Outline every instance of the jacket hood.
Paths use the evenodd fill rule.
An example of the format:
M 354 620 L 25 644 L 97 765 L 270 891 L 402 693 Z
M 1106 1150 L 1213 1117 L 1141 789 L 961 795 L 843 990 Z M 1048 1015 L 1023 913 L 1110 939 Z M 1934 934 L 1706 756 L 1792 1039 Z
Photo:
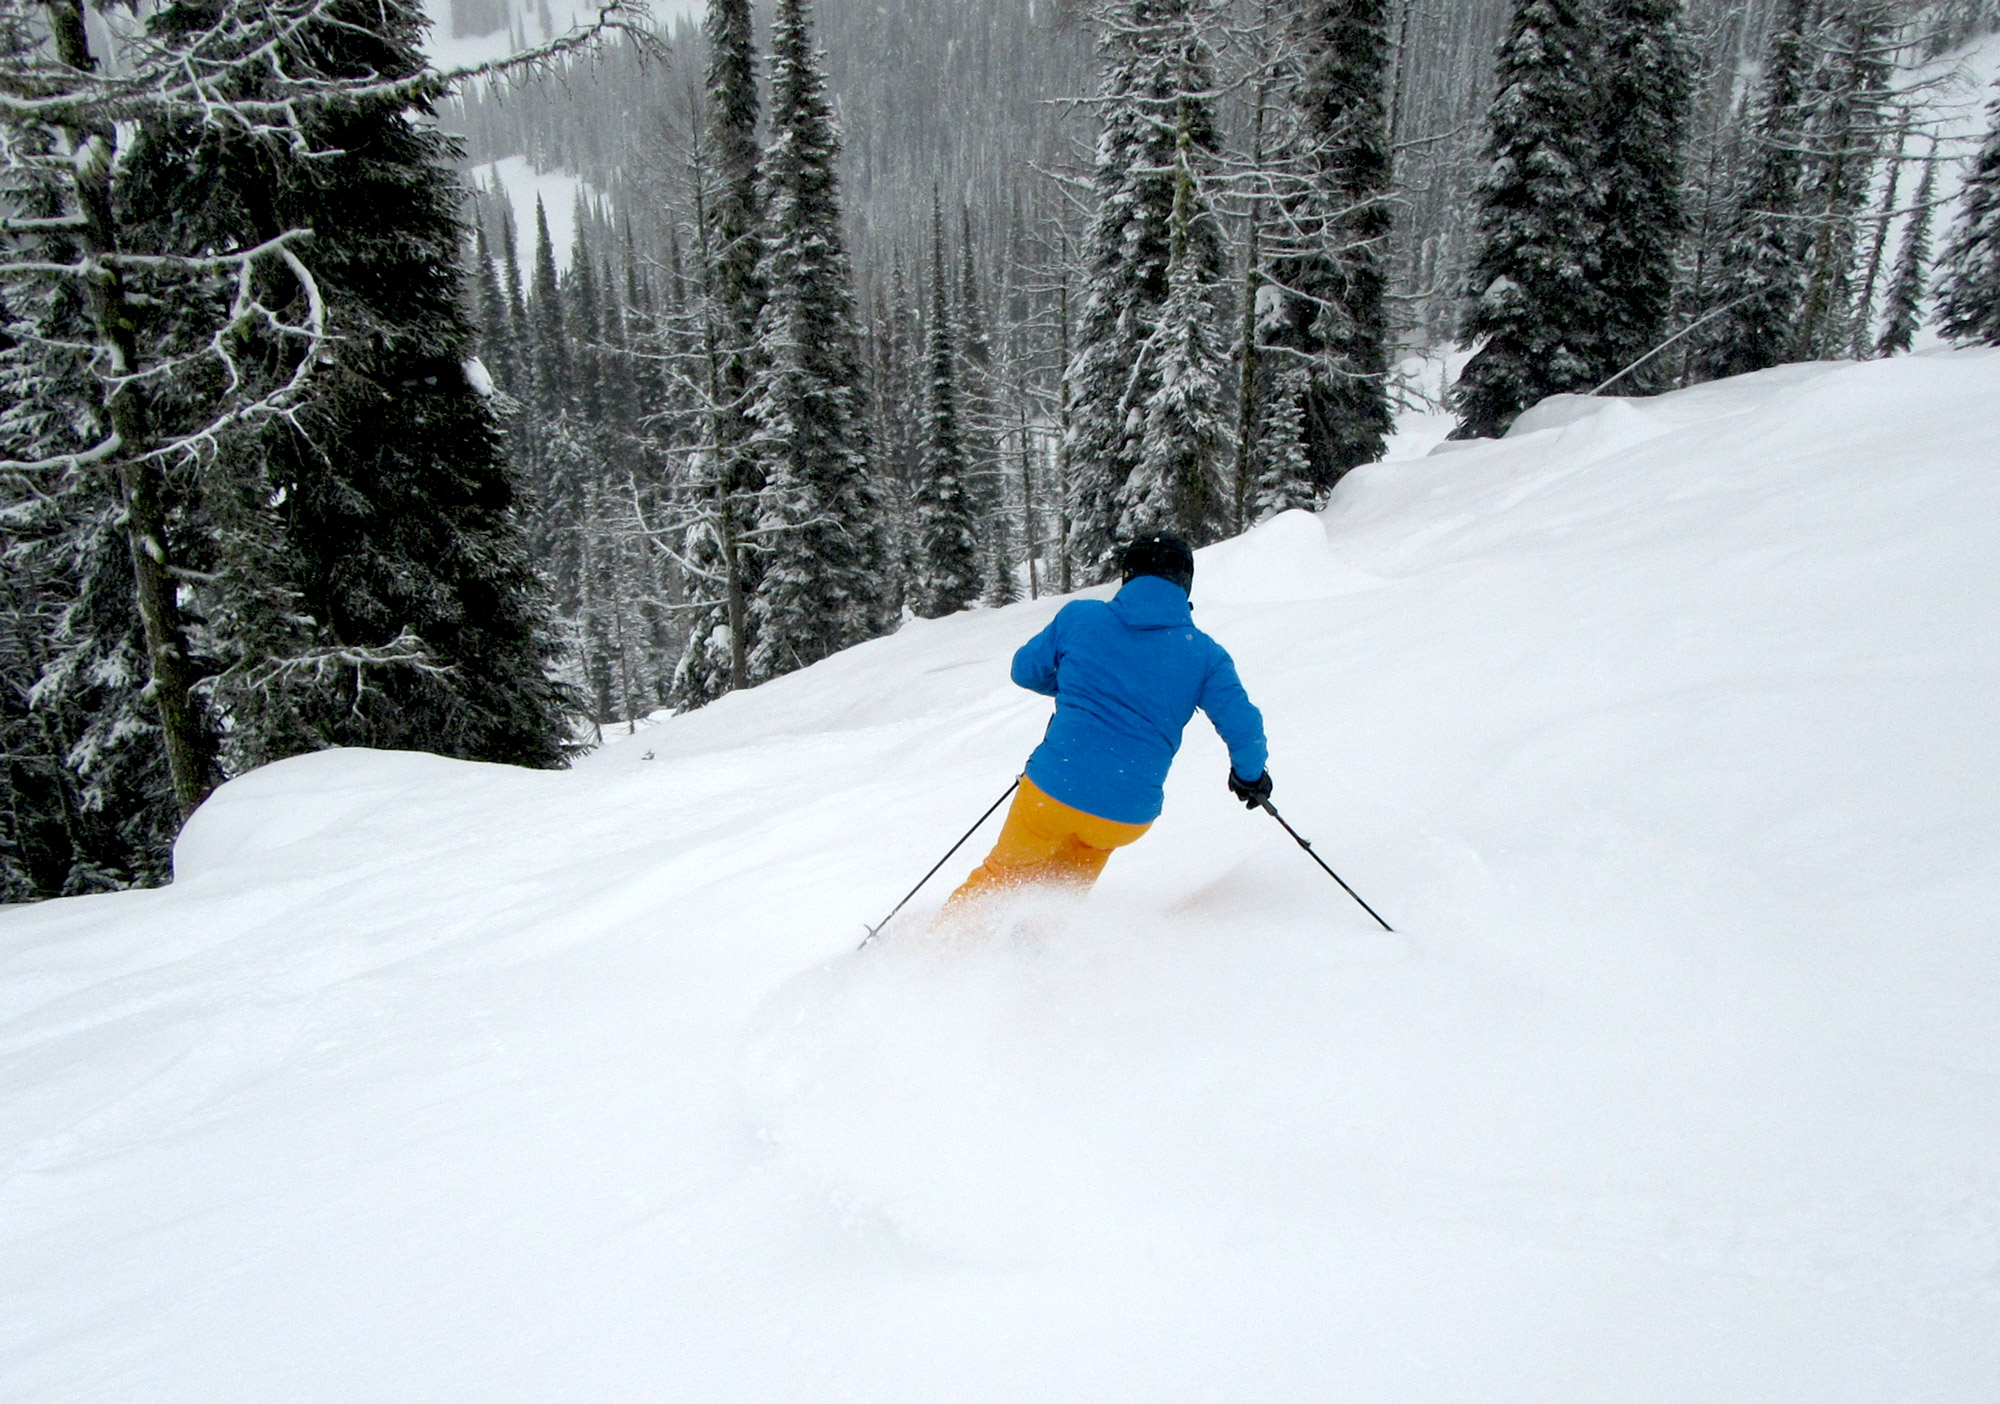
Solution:
M 1110 603 L 1110 607 L 1121 623 L 1132 628 L 1166 628 L 1189 625 L 1192 621 L 1189 596 L 1178 586 L 1167 580 L 1154 576 L 1139 576 L 1124 585 Z

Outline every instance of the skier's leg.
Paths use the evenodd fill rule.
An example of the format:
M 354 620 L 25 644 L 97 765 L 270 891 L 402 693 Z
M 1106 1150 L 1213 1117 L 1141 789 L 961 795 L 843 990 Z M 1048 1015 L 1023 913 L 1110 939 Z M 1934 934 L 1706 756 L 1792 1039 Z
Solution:
M 1087 890 L 1101 872 L 1111 850 L 1137 840 L 1150 825 L 1121 823 L 1096 817 L 1053 799 L 1024 778 L 993 851 L 950 898 L 939 914 L 940 919 L 973 900 L 1036 883 Z
M 1090 822 L 1077 826 L 1051 856 L 1048 866 L 1053 880 L 1087 890 L 1100 876 L 1113 850 L 1136 841 L 1151 826 L 1122 824 L 1085 815 Z
M 1053 855 L 1070 834 L 1054 810 L 1056 803 L 1024 779 L 991 852 L 946 903 L 945 912 L 975 897 L 1033 882 L 1044 875 Z

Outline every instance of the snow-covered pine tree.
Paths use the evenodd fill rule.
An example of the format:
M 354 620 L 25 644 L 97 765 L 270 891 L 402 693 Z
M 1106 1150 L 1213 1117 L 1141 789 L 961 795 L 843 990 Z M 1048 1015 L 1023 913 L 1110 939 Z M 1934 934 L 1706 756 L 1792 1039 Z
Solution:
M 602 342 L 603 318 L 593 251 L 590 244 L 588 210 L 579 195 L 572 221 L 574 231 L 571 264 L 562 310 L 570 356 L 570 399 L 583 422 L 594 431 L 607 423 Z
M 1325 494 L 1345 471 L 1380 457 L 1393 422 L 1387 396 L 1389 334 L 1383 261 L 1391 225 L 1386 101 L 1389 0 L 1308 0 L 1295 11 L 1292 40 L 1299 72 L 1290 90 L 1289 150 L 1278 155 L 1289 176 L 1282 225 L 1272 246 L 1271 276 L 1282 291 L 1274 310 L 1262 319 L 1264 342 L 1292 353 L 1271 358 L 1282 374 L 1303 368 L 1308 377 L 1305 444 L 1312 466 L 1306 482 L 1315 496 Z
M 963 371 L 960 380 L 962 427 L 974 488 L 989 512 L 993 509 L 997 463 L 994 420 L 997 413 L 995 365 L 985 309 L 986 293 L 977 260 L 974 233 L 969 207 L 960 206 L 960 267 L 956 313 L 957 341 Z
M 1691 58 L 1682 30 L 1682 0 L 1606 0 L 1596 85 L 1601 119 L 1596 178 L 1604 195 L 1596 264 L 1604 318 L 1599 381 L 1625 370 L 1657 347 L 1665 336 L 1677 254 L 1687 224 L 1683 203 L 1683 163 L 1691 85 Z M 1651 382 L 1643 369 L 1617 382 L 1622 393 L 1638 392 Z
M 706 73 L 708 161 L 715 175 L 715 187 L 708 201 L 715 295 L 720 309 L 724 383 L 730 401 L 743 401 L 734 411 L 735 428 L 746 440 L 753 427 L 747 418 L 747 400 L 753 367 L 758 319 L 764 296 L 759 269 L 763 254 L 763 202 L 758 134 L 760 107 L 751 0 L 709 0 L 704 20 L 708 61 Z M 732 471 L 756 472 L 753 459 L 731 465 Z
M 738 490 L 726 464 L 733 398 L 727 386 L 728 315 L 717 257 L 720 241 L 713 210 L 717 183 L 706 137 L 689 141 L 684 168 L 689 260 L 678 306 L 645 337 L 651 355 L 685 403 L 670 473 L 672 522 L 662 520 L 663 550 L 672 553 L 681 588 L 685 642 L 675 666 L 670 695 L 672 706 L 684 710 L 698 707 L 748 683 L 749 606 L 746 528 L 754 518 L 754 500 Z
M 52 499 L 7 512 L 8 576 L 33 591 L 34 613 L 15 618 L 42 633 L 19 640 L 37 670 L 29 685 L 34 727 L 59 762 L 40 822 L 43 841 L 53 839 L 48 819 L 61 818 L 61 843 L 45 852 L 36 898 L 163 883 L 171 877 L 171 848 L 180 820 L 156 708 L 144 692 L 148 676 L 147 639 L 137 610 L 120 498 L 114 484 L 92 474 L 67 476 Z M 169 547 L 185 551 L 193 544 L 178 530 Z M 30 797 L 17 791 L 17 806 Z
M 1522 411 L 1549 394 L 1589 390 L 1604 377 L 1606 298 L 1598 283 L 1598 254 L 1603 246 L 1603 191 L 1597 180 L 1599 109 L 1591 81 L 1596 42 L 1587 13 L 1576 0 L 1517 0 L 1497 60 L 1497 91 L 1489 112 L 1488 172 L 1479 188 L 1480 247 L 1466 285 L 1470 300 L 1460 335 L 1480 345 L 1453 389 L 1458 438 L 1497 437 Z
M 707 606 L 690 613 L 688 641 L 676 668 L 671 696 L 681 708 L 696 707 L 751 682 L 751 652 L 758 620 L 750 604 L 761 566 L 752 544 L 764 468 L 753 445 L 757 424 L 751 413 L 759 318 L 766 300 L 760 270 L 764 253 L 763 172 L 758 137 L 761 110 L 750 0 L 709 0 L 704 20 L 707 55 L 703 106 L 693 110 L 685 173 L 692 218 L 693 280 L 689 317 L 699 369 L 682 377 L 699 403 L 691 418 L 699 427 L 687 453 L 677 503 L 682 518 L 680 563 L 691 604 Z
M 986 562 L 986 582 L 980 598 L 982 603 L 990 607 L 1003 607 L 1021 599 L 1020 583 L 1016 571 L 1013 523 L 1005 483 L 996 483 L 995 503 L 988 515 Z
M 1229 520 L 1228 497 L 1221 475 L 1230 431 L 1226 404 L 1227 358 L 1216 300 L 1218 281 L 1213 261 L 1203 256 L 1215 243 L 1213 223 L 1194 163 L 1193 132 L 1184 124 L 1177 158 L 1175 199 L 1170 225 L 1169 295 L 1158 317 L 1145 358 L 1156 369 L 1145 405 L 1138 463 L 1120 491 L 1117 531 L 1122 539 L 1164 529 L 1199 547 L 1218 539 Z
M 477 348 L 480 360 L 498 387 L 511 393 L 517 386 L 513 329 L 509 321 L 506 297 L 496 271 L 484 223 L 482 219 L 474 224 L 474 289 L 478 323 Z
M 1815 60 L 1807 83 L 1809 155 L 1802 192 L 1802 207 L 1809 217 L 1804 254 L 1805 289 L 1790 351 L 1791 360 L 1821 359 L 1844 355 L 1852 340 L 1853 278 L 1861 222 L 1877 157 L 1890 130 L 1884 118 L 1890 95 L 1889 81 L 1900 16 L 1892 0 L 1832 0 L 1815 34 Z
M 978 598 L 980 585 L 978 512 L 960 425 L 959 358 L 947 282 L 942 211 L 934 194 L 931 302 L 926 358 L 928 374 L 922 449 L 910 499 L 910 524 L 913 537 L 909 605 L 921 617 L 937 617 L 967 608 Z
M 85 470 L 49 478 L 0 473 L 0 569 L 4 569 L 0 670 L 3 675 L 8 850 L 0 858 L 9 900 L 22 901 L 166 880 L 178 815 L 155 708 L 145 694 L 148 666 L 116 480 Z M 93 334 L 81 289 L 72 282 L 15 285 L 0 314 L 0 458 L 16 463 L 48 460 L 102 435 L 102 419 L 86 348 Z M 61 209 L 52 191 L 9 181 L 3 199 L 27 218 L 48 218 Z M 64 234 L 19 240 L 16 250 L 54 264 L 74 259 L 74 245 Z M 189 544 L 183 534 L 168 544 L 181 560 Z
M 968 465 L 968 477 L 982 523 L 981 534 L 986 544 L 986 581 L 981 600 L 992 607 L 1008 604 L 1019 598 L 1013 559 L 1013 524 L 1001 464 L 1001 449 L 997 427 L 1001 411 L 1000 387 L 987 323 L 985 285 L 980 273 L 970 206 L 960 205 L 960 274 L 957 307 L 957 341 L 963 368 L 960 384 L 961 433 Z
M 1105 580 L 1114 574 L 1124 486 L 1139 464 L 1146 409 L 1159 386 L 1159 367 L 1150 357 L 1159 316 L 1168 298 L 1180 137 L 1186 133 L 1193 170 L 1206 175 L 1220 144 L 1213 113 L 1213 59 L 1203 26 L 1209 15 L 1206 0 L 1113 0 L 1099 18 L 1101 81 L 1098 101 L 1100 129 L 1092 179 L 1095 206 L 1083 250 L 1084 301 L 1067 376 L 1076 396 L 1064 456 L 1069 559 L 1087 582 Z M 1196 229 L 1188 278 L 1212 286 L 1221 277 L 1220 250 L 1212 229 Z
M 0 888 L 7 901 L 23 901 L 165 878 L 176 809 L 154 709 L 142 693 L 148 672 L 116 482 L 98 473 L 73 471 L 0 473 L 0 764 L 4 764 L 5 837 L 0 837 Z M 0 459 L 18 465 L 55 459 L 104 437 L 103 413 L 87 350 L 96 334 L 77 280 L 33 280 L 8 274 L 0 300 Z M 0 207 L 9 210 L 7 252 L 16 259 L 63 266 L 76 260 L 76 242 L 62 226 L 17 233 L 19 222 L 59 219 L 65 210 L 61 183 L 37 162 L 0 164 Z M 49 155 L 55 144 L 17 130 L 15 155 Z M 0 48 L 25 42 L 26 34 L 0 29 Z
M 1921 321 L 1929 265 L 1935 172 L 1937 163 L 1935 140 L 1926 161 L 1886 299 L 1884 323 L 1874 351 L 1884 357 L 1908 352 Z
M 166 838 L 218 777 L 217 739 L 231 767 L 328 739 L 313 723 L 338 711 L 339 741 L 383 720 L 394 734 L 374 741 L 545 762 L 562 756 L 565 716 L 546 680 L 536 589 L 508 512 L 509 487 L 494 455 L 494 423 L 464 366 L 470 352 L 454 153 L 426 114 L 449 80 L 427 68 L 414 41 L 423 21 L 413 4 L 155 5 L 137 22 L 98 25 L 83 5 L 0 2 L 0 89 L 38 96 L 0 111 L 0 170 L 35 172 L 54 204 L 40 216 L 6 196 L 6 240 L 60 233 L 70 258 L 0 270 L 10 304 L 22 290 L 15 275 L 87 290 L 88 320 L 64 341 L 93 347 L 80 385 L 57 388 L 41 377 L 33 399 L 63 426 L 6 469 L 42 481 L 36 497 L 56 507 L 71 603 L 46 631 L 41 695 L 64 714 L 79 802 L 117 815 L 113 859 L 91 883 L 145 880 L 163 869 Z M 386 580 L 421 602 L 379 645 L 341 632 L 368 633 L 355 601 Z M 424 425 L 378 458 L 379 442 L 410 428 L 405 413 Z M 313 516 L 330 499 L 351 536 Z M 427 610 L 458 615 L 425 638 Z M 541 56 L 558 57 L 581 42 L 565 38 Z
M 1848 354 L 1851 359 L 1863 359 L 1873 354 L 1878 290 L 1888 249 L 1890 231 L 1897 212 L 1908 132 L 1907 112 L 1904 121 L 1898 125 L 1895 145 L 1889 157 L 1865 271 L 1855 297 Z
M 763 486 L 764 461 L 752 444 L 758 429 L 751 410 L 759 352 L 759 323 L 766 295 L 764 276 L 766 195 L 759 139 L 760 105 L 751 0 L 709 0 L 704 22 L 708 54 L 706 75 L 708 159 L 716 181 L 706 206 L 716 320 L 713 333 L 720 362 L 716 419 L 720 490 L 746 500 Z M 732 578 L 728 589 L 747 598 L 756 589 L 761 557 L 739 542 L 720 564 Z M 747 611 L 741 624 L 751 632 L 738 649 L 745 670 L 757 622 Z M 747 673 L 733 681 L 740 688 L 747 680 Z
M 520 262 L 517 233 L 510 204 L 502 204 L 500 220 L 501 240 L 500 256 L 502 284 L 514 358 L 514 380 L 506 385 L 510 395 L 523 404 L 529 403 L 533 389 L 532 332 L 526 312 L 525 288 Z
M 1938 318 L 1942 333 L 1956 340 L 2000 346 L 2000 93 L 1989 107 L 1990 130 L 1962 186 L 1962 206 L 1950 239 L 1939 261 Z
M 1726 222 L 1719 262 L 1702 315 L 1713 318 L 1701 336 L 1701 353 L 1692 359 L 1696 374 L 1707 380 L 1763 369 L 1783 362 L 1789 353 L 1804 288 L 1801 205 L 1806 133 L 1805 87 L 1811 58 L 1809 42 L 1816 16 L 1816 0 L 1782 0 L 1764 64 L 1749 132 L 1749 173 Z
M 217 235 L 243 242 L 281 228 L 314 228 L 311 256 L 330 335 L 298 411 L 221 450 L 203 499 L 219 523 L 215 581 L 192 590 L 211 626 L 228 619 L 237 627 L 213 642 L 222 671 L 204 685 L 227 722 L 224 753 L 232 771 L 323 745 L 365 745 L 545 767 L 566 760 L 573 700 L 549 678 L 557 644 L 547 602 L 527 558 L 516 484 L 504 461 L 495 409 L 468 369 L 474 333 L 461 298 L 466 193 L 454 169 L 458 145 L 425 120 L 427 100 L 400 93 L 322 105 L 300 119 L 311 159 L 246 142 L 213 164 L 197 160 L 198 143 L 154 190 L 158 220 L 179 228 L 199 209 Z M 333 0 L 298 36 L 289 71 L 333 81 L 358 77 L 413 78 L 424 70 L 422 10 L 409 0 Z M 179 134 L 162 136 L 162 157 L 179 149 Z
M 838 131 L 826 96 L 820 56 L 812 45 L 808 0 L 778 0 L 772 37 L 771 142 L 764 161 L 765 250 L 758 271 L 767 298 L 758 320 L 757 364 L 752 409 L 766 482 L 757 525 L 765 555 L 753 605 L 757 633 L 749 661 L 753 676 L 765 679 L 811 663 L 887 629 L 882 511 L 869 471 L 858 342 L 837 190 Z
M 534 267 L 530 276 L 527 310 L 535 366 L 534 407 L 541 427 L 549 427 L 565 410 L 570 376 L 568 337 L 552 237 L 544 204 L 539 194 L 534 208 L 536 221 Z
M 1250 519 L 1259 522 L 1286 510 L 1317 507 L 1319 498 L 1307 438 L 1306 404 L 1312 382 L 1309 373 L 1302 367 L 1296 366 L 1276 376 L 1258 452 L 1258 475 L 1251 488 Z
M 1267 255 L 1262 231 L 1271 203 L 1271 191 L 1254 189 L 1245 212 L 1240 250 L 1241 277 L 1237 305 L 1236 394 L 1236 425 L 1229 522 L 1231 533 L 1240 533 L 1253 523 L 1253 499 L 1262 430 L 1268 423 L 1270 394 L 1265 382 L 1275 378 L 1264 366 L 1259 300 L 1266 300 Z M 1260 0 L 1260 21 L 1253 29 L 1252 91 L 1248 169 L 1255 181 L 1265 172 L 1273 90 L 1278 79 L 1275 0 Z

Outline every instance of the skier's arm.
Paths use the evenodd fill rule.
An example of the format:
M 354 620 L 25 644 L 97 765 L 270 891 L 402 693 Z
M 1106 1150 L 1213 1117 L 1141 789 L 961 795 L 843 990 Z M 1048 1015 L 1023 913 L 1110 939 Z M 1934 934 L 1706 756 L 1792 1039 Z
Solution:
M 1253 780 L 1264 775 L 1269 758 L 1261 713 L 1250 700 L 1227 653 L 1217 645 L 1199 704 L 1229 749 L 1232 769 L 1242 779 Z
M 1011 678 L 1016 685 L 1047 696 L 1055 696 L 1057 691 L 1058 629 L 1061 618 L 1060 612 L 1055 620 L 1017 651 L 1012 661 Z

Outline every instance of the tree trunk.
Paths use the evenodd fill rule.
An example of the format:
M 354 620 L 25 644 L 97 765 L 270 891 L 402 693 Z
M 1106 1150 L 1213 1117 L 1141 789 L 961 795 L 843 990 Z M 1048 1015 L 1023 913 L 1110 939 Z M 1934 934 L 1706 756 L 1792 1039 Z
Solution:
M 1027 562 L 1028 583 L 1031 601 L 1039 597 L 1037 558 L 1040 551 L 1034 502 L 1031 443 L 1025 404 L 1020 409 L 1020 461 L 1023 502 L 1024 551 Z
M 165 508 L 158 464 L 145 456 L 151 442 L 144 391 L 129 380 L 112 390 L 104 408 L 121 445 L 117 465 L 137 599 L 149 660 L 148 690 L 158 711 L 172 786 L 181 819 L 185 822 L 214 786 L 206 742 L 192 694 L 194 674 L 167 554 Z M 138 357 L 134 318 L 117 265 L 106 260 L 119 249 L 110 185 L 115 136 L 108 127 L 67 129 L 76 150 L 76 194 L 84 225 L 78 239 L 91 272 L 86 281 L 89 307 L 99 339 L 108 352 L 112 375 L 127 376 L 136 369 Z M 79 71 L 94 71 L 81 0 L 50 0 L 47 9 L 60 58 Z
M 726 575 L 726 602 L 730 633 L 730 668 L 732 690 L 742 690 L 749 686 L 747 659 L 747 610 L 741 547 L 735 526 L 733 496 L 725 485 L 720 506 L 721 533 Z
M 1249 488 L 1254 466 L 1257 419 L 1257 387 L 1259 364 L 1256 330 L 1262 200 L 1253 202 L 1247 230 L 1242 294 L 1243 304 L 1240 349 L 1240 370 L 1238 400 L 1238 437 L 1235 470 L 1232 534 L 1241 534 L 1248 526 Z

